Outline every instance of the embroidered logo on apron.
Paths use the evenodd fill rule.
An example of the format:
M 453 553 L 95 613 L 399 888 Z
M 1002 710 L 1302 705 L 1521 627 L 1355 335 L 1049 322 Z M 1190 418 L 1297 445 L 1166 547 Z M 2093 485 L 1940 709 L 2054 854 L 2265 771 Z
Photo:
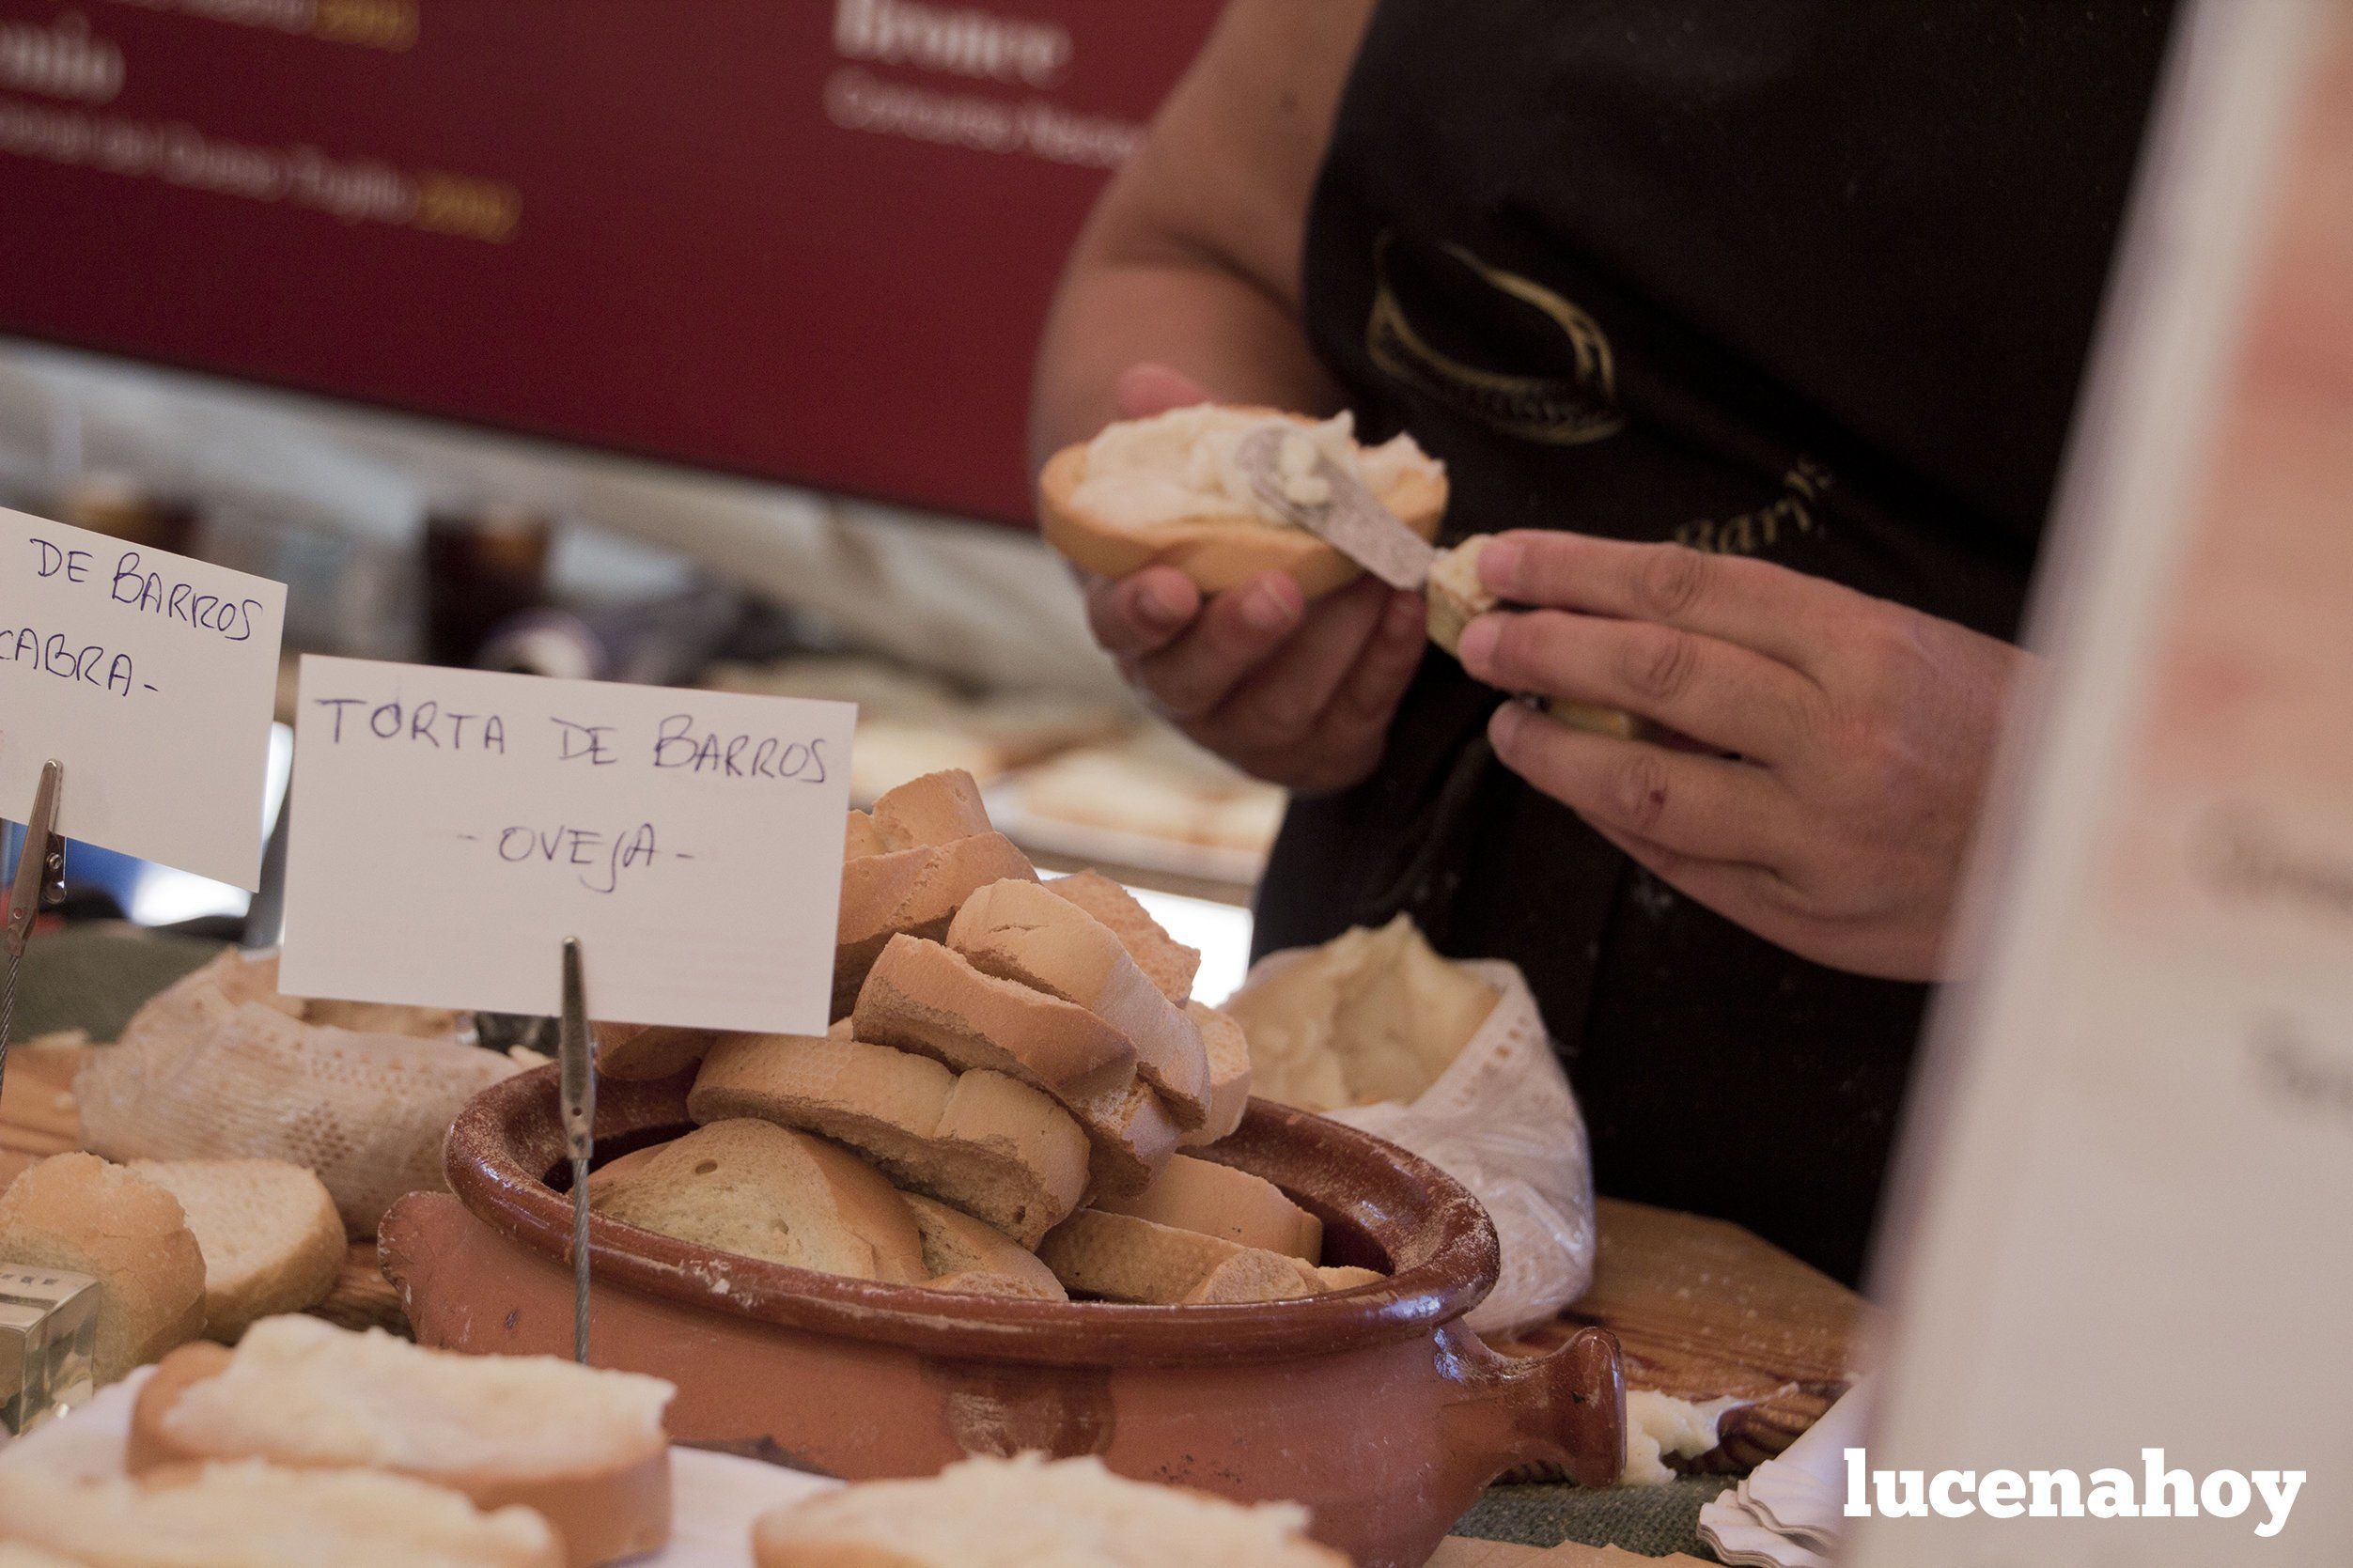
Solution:
M 1532 357 L 1565 359 L 1564 371 L 1550 374 L 1501 370 L 1471 364 L 1438 348 L 1410 319 L 1391 272 L 1395 231 L 1384 231 L 1375 242 L 1375 296 L 1365 327 L 1365 346 L 1374 363 L 1389 376 L 1504 434 L 1541 443 L 1566 445 L 1598 441 L 1617 432 L 1626 422 L 1615 402 L 1613 365 L 1609 342 L 1595 319 L 1557 293 L 1527 278 L 1488 265 L 1458 245 L 1447 244 L 1437 265 L 1454 287 L 1481 289 L 1529 308 L 1559 334 L 1560 342 L 1531 343 Z

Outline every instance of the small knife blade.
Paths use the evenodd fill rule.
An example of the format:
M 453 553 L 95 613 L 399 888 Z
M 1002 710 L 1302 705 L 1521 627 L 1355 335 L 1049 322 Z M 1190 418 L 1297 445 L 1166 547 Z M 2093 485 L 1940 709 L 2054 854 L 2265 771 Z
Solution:
M 1313 533 L 1394 588 L 1423 592 L 1438 552 L 1354 477 L 1310 443 L 1316 461 L 1300 475 L 1320 481 L 1326 489 L 1326 499 L 1304 503 L 1291 493 L 1283 465 L 1283 445 L 1288 436 L 1302 435 L 1294 425 L 1271 424 L 1245 434 L 1236 447 L 1236 458 L 1256 495 L 1286 521 Z

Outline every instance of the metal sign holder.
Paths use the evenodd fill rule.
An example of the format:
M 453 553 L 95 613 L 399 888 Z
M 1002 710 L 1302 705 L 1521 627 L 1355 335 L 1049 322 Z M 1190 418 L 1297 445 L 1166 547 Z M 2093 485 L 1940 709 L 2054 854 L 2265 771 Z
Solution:
M 559 1063 L 562 1118 L 571 1173 L 575 1314 L 574 1358 L 585 1366 L 589 1356 L 589 1299 L 590 1275 L 588 1176 L 594 1142 L 593 1130 L 595 1109 L 594 1039 L 587 1020 L 580 940 L 569 936 L 562 944 L 561 1011 L 559 1024 Z
M 25 822 L 25 835 L 10 884 L 5 940 L 6 974 L 0 981 L 0 1087 L 4 1087 L 8 1051 L 20 971 L 36 917 L 44 904 L 64 896 L 65 842 L 55 831 L 63 765 L 53 758 L 43 764 L 33 808 Z

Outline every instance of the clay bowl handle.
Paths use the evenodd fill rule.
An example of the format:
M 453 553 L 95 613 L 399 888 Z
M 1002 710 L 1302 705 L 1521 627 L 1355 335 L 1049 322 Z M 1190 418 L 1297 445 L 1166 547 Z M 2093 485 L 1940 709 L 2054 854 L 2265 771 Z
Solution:
M 1533 1462 L 1554 1467 L 1585 1487 L 1614 1485 L 1622 1472 L 1626 1441 L 1625 1383 L 1620 1348 L 1614 1335 L 1602 1327 L 1583 1327 L 1557 1350 L 1540 1357 L 1504 1356 L 1488 1348 L 1476 1335 L 1457 1326 L 1447 1332 L 1456 1364 L 1448 1371 L 1469 1397 L 1451 1411 L 1450 1446 L 1479 1463 L 1483 1481 Z

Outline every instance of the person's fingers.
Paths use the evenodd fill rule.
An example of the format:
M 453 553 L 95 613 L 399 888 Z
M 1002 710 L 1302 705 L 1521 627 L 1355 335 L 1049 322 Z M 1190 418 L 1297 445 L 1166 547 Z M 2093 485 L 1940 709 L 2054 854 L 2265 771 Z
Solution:
M 1232 747 L 1254 753 L 1300 745 L 1313 732 L 1380 625 L 1393 591 L 1369 578 L 1316 601 L 1305 613 L 1297 631 L 1270 657 L 1239 683 L 1217 709 L 1216 722 Z
M 1753 930 L 1780 919 L 1778 877 L 1768 868 L 1740 862 L 1709 860 L 1675 852 L 1655 842 L 1592 823 L 1597 833 L 1662 882 L 1709 909 Z
M 1182 571 L 1164 566 L 1152 566 L 1119 579 L 1091 578 L 1084 587 L 1084 605 L 1091 632 L 1100 646 L 1116 657 L 1132 658 L 1159 651 L 1185 631 L 1201 611 L 1201 593 Z
M 1167 714 L 1180 720 L 1197 720 L 1220 705 L 1236 685 L 1271 656 L 1299 626 L 1306 606 L 1301 588 L 1286 573 L 1270 570 L 1209 599 L 1190 628 L 1165 646 L 1131 660 L 1135 676 Z
M 1427 645 L 1426 600 L 1416 593 L 1395 593 L 1363 651 L 1330 703 L 1307 749 L 1328 759 L 1347 783 L 1369 772 L 1384 750 L 1389 727 L 1404 693 L 1424 659 Z
M 1753 558 L 1706 554 L 1680 545 L 1625 542 L 1566 533 L 1521 530 L 1495 536 L 1482 550 L 1478 562 L 1483 583 L 1508 602 L 1666 625 L 1747 646 L 1807 672 L 1815 668 L 1836 640 L 1831 623 L 1869 607 L 1871 599 L 1850 588 Z
M 1198 381 L 1168 366 L 1147 362 L 1130 366 L 1118 376 L 1114 388 L 1114 404 L 1123 419 L 1146 418 L 1177 408 L 1192 406 L 1210 401 L 1209 394 Z
M 1797 835 L 1794 798 L 1757 766 L 1576 730 L 1517 702 L 1499 707 L 1488 731 L 1500 761 L 1536 788 L 1563 803 L 1597 828 L 1645 840 L 1679 856 L 1766 865 L 1778 864 Z
M 1820 688 L 1788 665 L 1731 643 L 1655 622 L 1611 619 L 1551 610 L 1482 614 L 1464 631 L 1459 643 L 1461 662 L 1472 675 L 1504 691 L 1537 693 L 1635 713 L 1711 748 L 1777 763 L 1815 745 L 1822 728 Z

